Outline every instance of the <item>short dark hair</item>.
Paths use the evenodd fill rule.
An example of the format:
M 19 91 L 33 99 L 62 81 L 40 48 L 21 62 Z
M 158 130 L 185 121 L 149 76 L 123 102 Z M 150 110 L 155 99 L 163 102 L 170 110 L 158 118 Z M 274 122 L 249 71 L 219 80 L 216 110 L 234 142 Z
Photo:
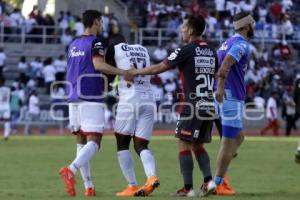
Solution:
M 114 34 L 110 36 L 109 39 L 109 46 L 113 46 L 117 45 L 121 43 L 126 43 L 126 40 L 124 36 L 120 34 Z
M 240 12 L 236 14 L 233 16 L 233 21 L 237 21 L 249 15 L 249 13 L 247 12 Z
M 96 10 L 87 10 L 83 13 L 82 18 L 82 22 L 85 28 L 91 27 L 93 24 L 95 19 L 101 18 L 102 14 L 102 13 Z
M 191 15 L 187 17 L 187 25 L 191 28 L 193 29 L 193 35 L 197 36 L 201 36 L 203 33 L 205 29 L 206 23 L 204 17 L 200 15 L 201 16 L 195 16 Z

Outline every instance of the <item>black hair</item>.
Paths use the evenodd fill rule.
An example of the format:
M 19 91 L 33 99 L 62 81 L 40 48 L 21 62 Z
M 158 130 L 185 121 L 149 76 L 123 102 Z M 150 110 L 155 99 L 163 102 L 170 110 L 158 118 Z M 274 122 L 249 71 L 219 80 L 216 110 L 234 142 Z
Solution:
M 46 65 L 51 65 L 53 61 L 52 57 L 49 57 L 45 59 L 43 63 L 46 67 Z
M 95 19 L 101 18 L 102 14 L 102 13 L 96 10 L 87 10 L 83 13 L 82 18 L 82 22 L 85 28 L 88 28 L 92 26 L 94 22 Z
M 3 76 L 0 76 L 0 86 L 3 86 L 5 82 L 5 80 Z
M 121 43 L 126 43 L 126 40 L 124 36 L 120 34 L 114 34 L 110 36 L 109 39 L 109 45 L 107 46 L 114 46 Z
M 206 23 L 204 17 L 200 15 L 201 16 L 195 16 L 191 15 L 186 18 L 187 22 L 187 24 L 189 27 L 193 29 L 193 35 L 196 36 L 201 36 L 203 33 L 205 29 Z

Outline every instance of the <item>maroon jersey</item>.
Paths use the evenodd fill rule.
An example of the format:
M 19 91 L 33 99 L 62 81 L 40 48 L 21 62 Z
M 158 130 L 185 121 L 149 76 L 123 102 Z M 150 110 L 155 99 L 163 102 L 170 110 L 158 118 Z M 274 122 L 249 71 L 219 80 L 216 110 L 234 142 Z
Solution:
M 181 106 L 180 113 L 185 114 L 191 114 L 196 112 L 200 113 L 207 112 L 207 110 L 214 111 L 214 104 L 213 91 L 214 79 L 215 71 L 217 67 L 217 56 L 216 51 L 203 41 L 198 40 L 186 45 L 181 48 L 177 49 L 163 62 L 172 68 L 178 67 L 180 72 L 180 78 L 182 82 Z M 193 113 L 191 109 L 193 109 Z

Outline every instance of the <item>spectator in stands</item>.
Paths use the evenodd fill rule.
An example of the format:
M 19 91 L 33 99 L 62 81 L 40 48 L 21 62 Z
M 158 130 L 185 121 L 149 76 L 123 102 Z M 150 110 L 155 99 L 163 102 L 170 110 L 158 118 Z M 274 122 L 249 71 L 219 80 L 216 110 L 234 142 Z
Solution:
M 284 15 L 287 11 L 292 9 L 293 5 L 293 1 L 291 0 L 282 0 L 281 4 L 282 6 L 282 13 L 284 13 Z
M 44 25 L 47 26 L 54 26 L 55 24 L 54 20 L 51 15 L 47 14 L 46 13 L 44 20 Z M 46 30 L 46 34 L 49 35 L 54 35 L 55 31 L 56 30 L 52 27 L 47 27 Z M 54 40 L 51 38 L 50 39 L 49 37 L 48 42 L 50 41 L 50 42 Z
M 6 54 L 3 49 L 4 48 L 0 47 L 0 78 L 2 76 L 2 72 L 4 67 L 5 67 L 5 63 L 7 58 Z
M 80 17 L 78 16 L 76 16 L 75 19 L 76 22 L 74 27 L 75 31 L 75 36 L 80 36 L 82 35 L 84 31 L 84 27 Z
M 276 101 L 277 92 L 273 91 L 267 102 L 267 116 L 268 122 L 267 126 L 262 129 L 260 133 L 261 135 L 265 135 L 268 130 L 271 128 L 274 136 L 278 136 L 279 125 L 278 120 L 278 109 Z
M 30 62 L 31 73 L 31 77 L 39 77 L 41 74 L 41 72 L 43 68 L 43 62 L 42 64 L 41 59 L 40 57 L 36 57 L 32 62 Z
M 38 15 L 38 6 L 36 5 L 34 5 L 32 11 L 30 12 L 29 17 L 36 18 Z
M 20 73 L 19 81 L 20 80 L 22 84 L 26 85 L 26 84 L 28 80 L 29 75 L 30 77 L 30 73 L 29 68 L 27 63 L 26 58 L 25 56 L 22 56 L 21 55 L 20 60 L 17 67 L 18 67 L 18 70 Z
M 61 43 L 67 46 L 72 41 L 73 37 L 71 33 L 71 29 L 70 28 L 66 28 L 60 39 Z
M 45 66 L 42 72 L 43 72 L 45 84 L 46 86 L 46 93 L 49 94 L 50 94 L 51 85 L 56 79 L 55 77 L 56 71 L 55 67 L 53 65 L 53 61 L 51 57 L 47 58 L 44 62 L 44 66 Z
M 63 81 L 65 78 L 65 74 L 67 66 L 67 61 L 66 63 L 65 57 L 64 55 L 60 55 L 53 63 L 54 66 L 56 71 L 56 81 Z
M 295 119 L 296 109 L 296 105 L 293 99 L 292 87 L 291 85 L 287 87 L 287 91 L 284 93 L 283 98 L 284 105 L 283 106 L 282 117 L 286 122 L 286 129 L 285 134 L 286 136 L 290 136 L 290 134 L 293 127 L 296 131 Z
M 180 24 L 180 22 L 179 17 L 174 14 L 173 14 L 169 16 L 169 21 L 167 23 L 167 28 L 172 30 L 168 31 L 167 35 L 170 37 L 176 37 L 177 35 L 177 28 Z
M 32 122 L 36 122 L 39 123 L 40 133 L 44 133 L 43 126 L 40 122 L 40 111 L 39 98 L 35 90 L 34 89 L 31 93 L 30 97 L 29 95 L 28 112 L 26 118 L 27 123 L 25 124 L 24 133 L 26 135 L 28 135 L 32 133 L 31 126 Z
M 261 3 L 262 4 L 259 4 L 258 8 L 259 22 L 266 23 L 267 19 L 268 12 L 267 8 L 265 4 Z
M 281 43 L 280 47 L 279 45 L 280 55 L 283 60 L 290 60 L 292 57 L 292 53 L 291 49 L 288 45 L 288 44 L 284 39 Z
M 12 132 L 15 132 L 14 124 L 19 120 L 21 107 L 22 106 L 22 102 L 21 100 L 18 92 L 14 86 L 12 86 L 11 89 L 11 97 L 10 101 L 11 117 L 11 124 Z
M 162 62 L 168 55 L 167 49 L 162 46 L 164 45 L 161 45 L 155 49 L 153 53 L 153 60 L 155 64 L 158 63 Z
M 278 2 L 273 2 L 270 7 L 271 14 L 271 18 L 273 22 L 274 23 L 278 23 L 280 19 L 282 11 L 282 7 L 280 3 Z
M 179 44 L 177 43 L 179 43 L 176 39 L 176 37 L 173 37 L 169 42 L 167 46 L 168 46 L 168 53 L 169 51 L 168 55 L 171 51 L 172 52 L 179 47 Z
M 109 33 L 110 35 L 117 34 L 118 34 L 120 30 L 119 25 L 119 23 L 117 19 L 112 12 L 111 14 L 110 12 L 109 17 Z
M 154 95 L 154 99 L 156 103 L 157 108 L 159 108 L 159 106 L 163 101 L 164 93 L 164 89 L 163 91 L 162 85 L 158 85 L 154 84 L 153 83 L 152 88 Z
M 285 36 L 286 40 L 292 40 L 293 38 L 294 33 L 294 29 L 293 25 L 290 20 L 290 16 L 286 14 L 285 14 L 283 18 L 282 27 L 282 33 L 286 35 Z
M 67 29 L 69 25 L 67 19 L 65 15 L 65 12 L 64 11 L 60 11 L 59 14 L 58 20 L 59 26 L 63 31 L 62 33 L 64 33 L 65 29 Z
M 206 28 L 206 33 L 207 37 L 214 37 L 215 35 L 217 23 L 217 20 L 215 16 L 215 12 L 211 11 L 213 12 L 210 12 L 206 18 L 207 27 Z
M 20 60 L 18 64 L 18 70 L 21 72 L 27 72 L 28 70 L 28 65 L 26 59 L 26 57 L 25 56 L 21 56 L 20 59 Z
M 217 14 L 216 15 L 218 16 L 215 16 L 219 19 L 221 19 L 225 16 L 226 12 L 226 4 L 227 0 L 215 0 L 215 6 Z
M 228 10 L 229 11 L 231 16 L 235 16 L 234 15 L 241 12 L 242 10 L 242 4 L 241 0 L 234 0 L 230 1 L 227 1 L 226 10 Z
M 16 8 L 15 8 L 11 14 L 9 16 L 11 24 L 10 23 L 11 28 L 10 26 L 11 32 L 13 34 L 19 34 L 21 32 L 20 27 L 24 23 L 24 19 L 22 15 L 21 14 L 20 9 Z M 15 42 L 20 40 L 20 36 L 12 36 L 10 40 L 11 41 Z

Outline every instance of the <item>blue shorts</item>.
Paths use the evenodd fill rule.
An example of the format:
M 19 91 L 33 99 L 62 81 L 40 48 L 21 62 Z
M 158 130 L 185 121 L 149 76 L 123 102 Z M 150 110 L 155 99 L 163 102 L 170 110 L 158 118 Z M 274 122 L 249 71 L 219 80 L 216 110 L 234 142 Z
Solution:
M 220 117 L 221 117 L 222 129 L 222 135 L 227 138 L 236 138 L 239 134 L 241 131 L 243 127 L 243 122 L 244 108 L 245 104 L 244 101 L 236 99 L 236 98 L 232 96 L 232 94 L 230 90 L 225 90 L 226 96 L 226 97 L 223 101 L 223 103 L 218 103 L 216 100 L 216 110 Z

